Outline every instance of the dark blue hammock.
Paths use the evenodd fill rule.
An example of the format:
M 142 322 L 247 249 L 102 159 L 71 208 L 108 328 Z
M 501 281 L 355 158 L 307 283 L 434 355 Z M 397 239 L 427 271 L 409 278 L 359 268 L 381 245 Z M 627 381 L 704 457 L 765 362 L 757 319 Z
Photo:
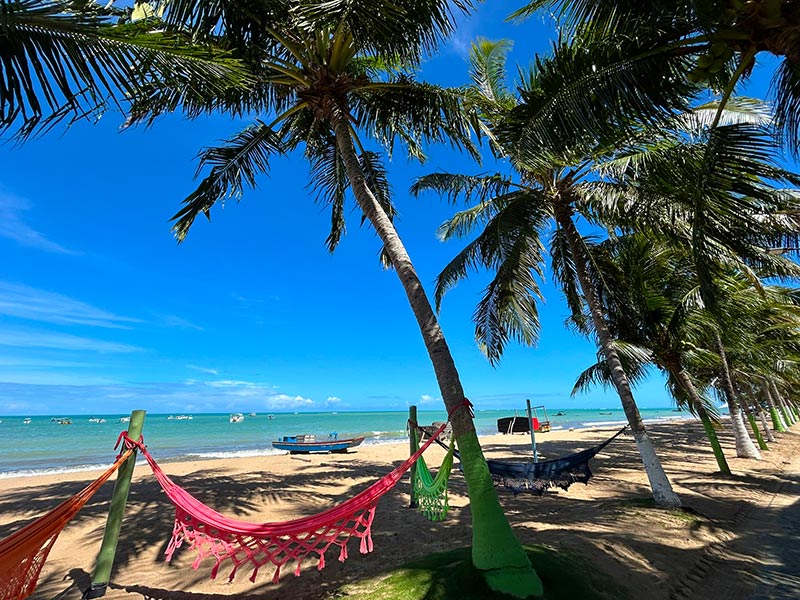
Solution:
M 626 430 L 626 426 L 597 446 L 563 457 L 550 460 L 535 462 L 513 462 L 498 460 L 486 460 L 489 470 L 495 485 L 510 490 L 515 496 L 524 490 L 540 497 L 548 489 L 556 487 L 566 490 L 572 484 L 576 482 L 587 483 L 592 476 L 589 461 Z M 444 447 L 449 448 L 437 439 L 436 442 Z M 454 451 L 455 458 L 460 459 L 459 453 Z

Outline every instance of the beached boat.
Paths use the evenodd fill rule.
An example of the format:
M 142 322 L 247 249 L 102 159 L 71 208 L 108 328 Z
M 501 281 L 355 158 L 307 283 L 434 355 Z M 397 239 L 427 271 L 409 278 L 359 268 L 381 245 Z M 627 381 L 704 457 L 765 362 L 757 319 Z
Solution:
M 285 436 L 278 440 L 271 443 L 275 449 L 288 451 L 293 454 L 300 453 L 320 452 L 345 453 L 350 448 L 356 447 L 364 441 L 364 437 L 341 439 L 334 433 L 330 435 L 328 439 L 323 441 L 316 441 L 314 435 Z
M 232 423 L 238 423 L 243 422 L 245 418 L 243 414 L 241 413 L 232 413 L 229 418 L 229 422 Z

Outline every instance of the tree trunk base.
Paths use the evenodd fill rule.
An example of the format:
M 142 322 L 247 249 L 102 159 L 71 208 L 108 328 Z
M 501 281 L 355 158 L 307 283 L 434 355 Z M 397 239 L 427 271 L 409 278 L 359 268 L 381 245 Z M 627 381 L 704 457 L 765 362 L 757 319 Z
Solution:
M 541 581 L 532 567 L 522 568 L 508 567 L 489 571 L 480 571 L 490 589 L 521 599 L 527 599 L 542 598 L 544 593 Z

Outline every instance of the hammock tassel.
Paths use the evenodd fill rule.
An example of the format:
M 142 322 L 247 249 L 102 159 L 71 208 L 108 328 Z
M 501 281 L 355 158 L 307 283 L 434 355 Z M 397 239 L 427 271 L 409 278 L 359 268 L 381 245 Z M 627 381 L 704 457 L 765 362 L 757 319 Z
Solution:
M 281 565 L 277 565 L 272 579 L 272 583 L 275 584 L 279 583 L 280 579 L 280 577 Z

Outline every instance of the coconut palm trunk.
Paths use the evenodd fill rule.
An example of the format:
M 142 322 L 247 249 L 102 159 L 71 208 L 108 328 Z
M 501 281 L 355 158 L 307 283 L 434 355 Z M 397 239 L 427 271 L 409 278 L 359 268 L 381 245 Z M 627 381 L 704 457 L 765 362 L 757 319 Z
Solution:
M 755 415 L 749 404 L 749 400 L 745 398 L 741 405 L 747 418 L 754 436 L 756 439 L 757 444 L 760 450 L 770 450 L 762 435 L 757 425 Z
M 472 517 L 472 558 L 474 566 L 482 571 L 490 588 L 520 597 L 539 596 L 543 593 L 541 582 L 532 567 L 520 543 L 515 536 L 501 506 L 479 443 L 470 411 L 463 406 L 465 397 L 455 363 L 435 314 L 409 256 L 393 224 L 368 186 L 357 156 L 347 120 L 341 115 L 347 112 L 342 110 L 332 122 L 336 140 L 356 201 L 380 238 L 405 291 L 416 319 L 432 364 L 443 399 L 452 423 L 460 454 L 469 494 Z
M 737 457 L 761 460 L 761 454 L 747 433 L 742 415 L 742 410 L 739 405 L 731 377 L 726 352 L 719 333 L 715 332 L 716 343 L 721 362 L 721 381 L 728 406 L 734 435 Z
M 656 503 L 661 506 L 676 507 L 681 506 L 681 501 L 674 491 L 646 430 L 632 392 L 628 378 L 614 345 L 599 302 L 590 282 L 586 267 L 587 255 L 580 235 L 572 219 L 572 209 L 570 204 L 563 199 L 554 201 L 555 219 L 560 227 L 564 230 L 573 259 L 577 276 L 584 298 L 587 303 L 600 347 L 607 362 L 612 379 L 638 448 Z
M 670 370 L 691 398 L 693 406 L 701 420 L 706 434 L 708 438 L 721 473 L 730 475 L 731 471 L 723 452 L 713 422 L 705 409 L 703 401 L 698 392 L 692 380 L 684 368 L 676 369 L 674 368 Z
M 771 443 L 775 442 L 775 438 L 770 427 L 766 412 L 760 402 L 756 402 L 755 406 L 759 416 L 767 441 Z
M 777 406 L 769 384 L 765 379 L 761 384 L 764 396 L 767 401 L 774 430 L 778 432 L 785 432 L 786 430 Z
M 770 381 L 770 386 L 776 402 L 781 409 L 781 413 L 783 417 L 787 428 L 792 426 L 794 424 L 794 420 L 790 414 L 787 407 L 784 399 L 782 395 L 778 389 L 774 381 Z

